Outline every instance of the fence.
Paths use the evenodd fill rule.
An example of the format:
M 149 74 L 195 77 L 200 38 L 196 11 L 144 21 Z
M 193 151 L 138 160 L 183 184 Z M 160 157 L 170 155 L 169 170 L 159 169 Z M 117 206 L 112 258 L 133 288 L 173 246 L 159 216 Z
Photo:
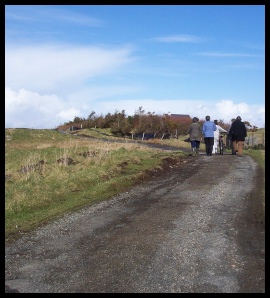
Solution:
M 265 132 L 261 132 L 257 131 L 258 132 L 249 132 L 247 137 L 246 138 L 245 143 L 247 147 L 252 147 L 256 146 L 265 148 Z

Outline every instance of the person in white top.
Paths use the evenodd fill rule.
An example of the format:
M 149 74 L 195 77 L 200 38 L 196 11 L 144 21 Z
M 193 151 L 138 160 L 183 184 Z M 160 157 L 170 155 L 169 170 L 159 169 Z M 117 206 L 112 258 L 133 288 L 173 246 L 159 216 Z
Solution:
M 228 132 L 224 129 L 219 125 L 218 126 L 218 121 L 216 120 L 214 120 L 214 122 L 217 128 L 214 132 L 214 142 L 212 154 L 218 154 L 218 150 L 219 138 L 220 132 L 226 132 L 224 133 Z

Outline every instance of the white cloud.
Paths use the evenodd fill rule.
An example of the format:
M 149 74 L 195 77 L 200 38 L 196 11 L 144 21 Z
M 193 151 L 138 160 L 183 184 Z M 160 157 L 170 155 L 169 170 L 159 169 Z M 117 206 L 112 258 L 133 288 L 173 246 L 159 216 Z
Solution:
M 13 89 L 18 90 L 22 88 L 36 92 L 47 93 L 68 94 L 74 90 L 78 89 L 78 86 L 95 77 L 106 74 L 110 74 L 114 72 L 132 61 L 131 55 L 132 49 L 127 46 L 115 49 L 109 49 L 94 47 L 88 47 L 54 46 L 48 46 L 14 47 L 7 47 L 5 55 L 6 66 L 5 71 L 5 85 Z
M 185 43 L 196 43 L 201 41 L 201 38 L 197 37 L 198 36 L 188 35 L 173 35 L 169 36 L 159 37 L 152 39 L 159 42 L 172 43 L 176 42 Z
M 63 122 L 63 120 L 69 120 L 61 115 L 57 115 L 60 111 L 64 109 L 65 105 L 64 101 L 55 95 L 42 95 L 23 89 L 21 89 L 17 92 L 6 86 L 5 91 L 5 127 L 10 128 L 53 128 Z
M 122 73 L 118 72 L 135 61 L 133 54 L 133 48 L 129 46 L 124 46 L 116 48 L 73 46 L 61 44 L 57 46 L 53 45 L 21 47 L 6 46 L 5 57 L 5 127 L 10 128 L 15 127 L 38 128 L 53 128 L 65 122 L 71 121 L 77 116 L 86 118 L 93 111 L 100 114 L 114 113 L 115 110 L 125 110 L 128 115 L 133 115 L 141 105 L 146 112 L 154 112 L 161 115 L 168 112 L 182 114 L 188 114 L 192 117 L 196 116 L 202 119 L 209 114 L 212 119 L 221 119 L 229 123 L 230 119 L 239 115 L 245 120 L 259 127 L 264 127 L 265 121 L 264 106 L 256 105 L 249 105 L 243 102 L 239 104 L 236 98 L 227 100 L 222 99 L 210 100 L 206 98 L 196 99 L 187 99 L 179 98 L 178 100 L 146 98 L 141 97 L 134 99 L 134 94 L 138 94 L 142 87 L 137 85 L 132 79 L 129 84 L 115 78 Z M 171 40 L 186 42 L 194 40 L 191 36 L 171 36 Z M 125 96 L 127 100 L 119 100 Z M 155 70 L 152 75 L 157 75 Z M 127 99 L 132 96 L 132 100 Z M 138 76 L 142 75 L 141 71 Z
M 80 110 L 72 107 L 73 108 L 66 109 L 68 110 L 61 111 L 57 114 L 55 115 L 58 116 L 63 119 L 67 122 L 74 119 L 74 117 L 78 116 L 80 117 L 84 116 L 82 115 Z
M 239 115 L 242 117 L 243 121 L 248 121 L 253 125 L 260 127 L 264 127 L 265 119 L 264 106 L 254 105 L 248 105 L 244 103 L 236 103 L 232 100 L 221 100 L 212 101 L 201 99 L 203 100 L 191 100 L 187 99 L 171 100 L 158 100 L 144 98 L 146 99 L 127 100 L 109 101 L 95 102 L 95 107 L 94 111 L 100 113 L 105 114 L 110 112 L 112 113 L 116 110 L 120 111 L 125 110 L 127 115 L 134 115 L 135 111 L 137 111 L 139 107 L 142 107 L 145 112 L 155 112 L 155 114 L 162 115 L 166 113 L 187 114 L 192 117 L 197 116 L 199 119 L 204 120 L 206 115 L 210 115 L 212 120 L 216 119 L 219 120 L 224 120 L 225 123 L 230 123 L 231 118 L 234 118 Z
M 10 10 L 6 10 L 5 15 L 6 13 L 6 18 L 11 20 L 15 22 L 18 21 L 22 21 L 31 23 L 35 22 L 37 24 L 43 23 L 48 24 L 48 22 L 51 24 L 55 24 L 59 23 L 63 26 L 72 24 L 73 26 L 75 25 L 91 27 L 100 27 L 104 26 L 105 22 L 103 20 L 87 16 L 84 14 L 72 12 L 69 10 L 62 8 L 56 8 L 52 6 L 48 8 L 45 4 L 42 8 L 34 6 L 18 6 L 13 8 L 12 13 Z
M 169 112 L 179 114 L 188 114 L 192 117 L 196 116 L 203 120 L 206 115 L 210 115 L 212 120 L 216 119 L 218 120 L 223 119 L 226 123 L 230 123 L 230 119 L 240 115 L 244 121 L 248 121 L 253 125 L 260 127 L 264 127 L 265 121 L 265 111 L 264 106 L 254 105 L 248 105 L 245 103 L 236 103 L 232 100 L 220 100 L 213 102 L 206 100 L 190 100 L 186 99 L 157 101 L 153 99 L 120 100 L 108 101 L 100 100 L 100 97 L 104 96 L 104 90 L 96 90 L 95 96 L 89 101 L 88 92 L 81 93 L 80 100 L 71 99 L 67 100 L 55 95 L 43 95 L 22 89 L 17 92 L 10 88 L 6 88 L 5 97 L 6 102 L 5 123 L 5 128 L 16 128 L 20 127 L 29 128 L 53 128 L 65 122 L 72 121 L 76 115 L 85 119 L 94 110 L 98 115 L 102 114 L 113 113 L 117 110 L 120 111 L 125 110 L 127 115 L 133 115 L 141 106 L 146 112 L 154 112 L 158 115 L 162 115 Z

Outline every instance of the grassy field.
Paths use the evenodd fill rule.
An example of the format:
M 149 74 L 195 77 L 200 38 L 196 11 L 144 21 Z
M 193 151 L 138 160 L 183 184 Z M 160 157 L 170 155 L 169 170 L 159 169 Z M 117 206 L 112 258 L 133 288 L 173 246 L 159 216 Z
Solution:
M 188 155 L 181 150 L 172 152 L 147 148 L 136 141 L 120 143 L 110 143 L 102 142 L 99 138 L 116 138 L 111 135 L 109 130 L 83 130 L 77 133 L 96 137 L 93 139 L 83 139 L 70 134 L 59 133 L 54 130 L 22 129 L 5 129 L 5 235 L 7 241 L 15 239 L 24 233 L 70 211 L 108 199 L 112 196 L 129 188 L 142 180 L 147 170 L 161 167 L 163 159 L 170 157 L 176 159 L 183 158 Z M 183 136 L 178 139 L 156 140 L 151 141 L 169 145 L 190 148 L 190 144 L 183 141 L 187 136 Z M 246 153 L 253 156 L 264 170 L 264 151 L 248 149 Z
M 262 170 L 263 174 L 262 178 L 263 182 L 262 180 L 264 186 L 262 190 L 262 195 L 263 209 L 265 212 L 265 150 L 255 150 L 249 149 L 245 151 L 245 152 L 253 158 L 258 164 Z
M 69 134 L 62 134 L 52 130 L 14 129 L 6 129 L 5 134 L 5 223 L 6 240 L 18 237 L 17 236 L 67 212 L 107 199 L 116 194 L 129 188 L 136 183 L 142 180 L 146 170 L 160 167 L 163 159 L 169 157 L 178 159 L 186 155 L 182 151 L 168 152 L 157 149 L 149 149 L 135 141 L 131 143 L 108 143 L 95 139 L 81 139 Z

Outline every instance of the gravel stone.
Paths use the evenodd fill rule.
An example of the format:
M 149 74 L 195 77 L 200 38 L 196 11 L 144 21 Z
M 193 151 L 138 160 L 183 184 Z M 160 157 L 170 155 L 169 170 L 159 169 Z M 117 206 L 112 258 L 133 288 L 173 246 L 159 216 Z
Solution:
M 5 255 L 5 292 L 36 293 L 265 293 L 265 228 L 261 197 L 262 187 L 259 168 L 252 158 L 246 155 L 241 159 L 229 154 L 209 156 L 202 154 L 198 157 L 187 157 L 177 163 L 168 165 L 161 171 L 152 172 L 141 184 L 106 201 L 66 215 L 55 221 L 26 235 L 12 243 L 6 244 Z

